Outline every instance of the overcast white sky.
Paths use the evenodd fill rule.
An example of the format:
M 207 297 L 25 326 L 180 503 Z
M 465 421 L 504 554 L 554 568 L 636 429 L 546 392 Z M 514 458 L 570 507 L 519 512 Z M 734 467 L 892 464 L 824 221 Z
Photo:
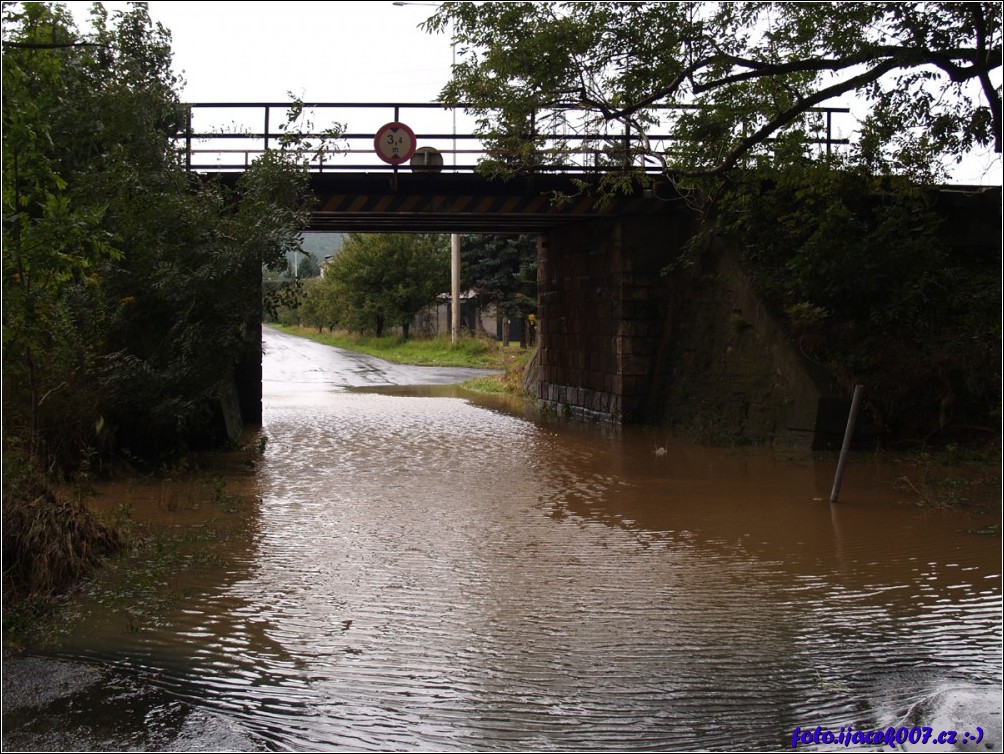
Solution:
M 433 101 L 449 76 L 452 52 L 448 37 L 427 35 L 416 27 L 436 9 L 430 5 L 394 6 L 390 0 L 287 2 L 149 2 L 150 15 L 172 32 L 176 68 L 187 81 L 181 96 L 187 101 L 286 101 L 288 91 L 313 101 Z M 91 2 L 69 2 L 76 18 L 85 20 Z M 105 3 L 109 8 L 121 7 L 123 3 Z
M 187 80 L 181 96 L 187 102 L 287 101 L 289 91 L 307 101 L 348 102 L 433 102 L 449 77 L 452 53 L 449 39 L 443 35 L 429 35 L 416 27 L 435 11 L 432 2 L 397 6 L 390 0 L 287 2 L 154 2 L 149 3 L 150 15 L 172 32 L 176 69 Z M 1001 184 L 1001 159 L 989 152 L 970 159 L 955 177 L 961 183 Z M 87 29 L 86 18 L 91 2 L 69 2 L 82 30 Z M 349 123 L 351 131 L 371 127 Z M 374 128 L 393 118 L 382 116 Z M 111 9 L 124 3 L 106 3 Z M 850 122 L 840 130 L 853 128 Z

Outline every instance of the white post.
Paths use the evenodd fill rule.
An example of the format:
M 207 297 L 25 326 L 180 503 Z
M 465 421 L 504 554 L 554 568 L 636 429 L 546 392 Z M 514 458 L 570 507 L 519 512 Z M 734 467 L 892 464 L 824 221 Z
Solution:
M 451 237 L 451 309 L 451 339 L 453 344 L 458 344 L 460 324 L 460 261 L 461 239 L 459 234 L 453 233 Z

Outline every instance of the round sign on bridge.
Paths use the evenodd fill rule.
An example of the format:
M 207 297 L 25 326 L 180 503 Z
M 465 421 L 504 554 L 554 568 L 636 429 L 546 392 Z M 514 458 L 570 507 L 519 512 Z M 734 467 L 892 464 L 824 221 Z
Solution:
M 374 140 L 374 144 L 377 155 L 385 162 L 394 165 L 402 164 L 408 161 L 414 153 L 416 148 L 416 137 L 411 128 L 400 122 L 391 122 L 381 127 L 377 132 Z

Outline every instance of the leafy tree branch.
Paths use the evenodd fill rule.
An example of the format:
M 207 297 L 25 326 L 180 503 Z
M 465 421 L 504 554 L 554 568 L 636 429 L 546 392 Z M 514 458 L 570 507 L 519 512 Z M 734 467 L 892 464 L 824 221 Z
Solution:
M 929 177 L 944 171 L 943 163 L 984 145 L 1001 152 L 1001 7 L 993 2 L 664 3 L 646 2 L 476 4 L 447 2 L 424 25 L 429 32 L 450 32 L 461 56 L 441 99 L 466 106 L 478 117 L 482 135 L 501 152 L 510 151 L 514 161 L 530 158 L 548 129 L 569 128 L 569 116 L 544 111 L 580 109 L 580 129 L 619 123 L 644 136 L 668 131 L 672 147 L 649 139 L 645 150 L 673 176 L 721 175 L 745 159 L 791 160 L 797 153 L 789 148 L 800 138 L 807 151 L 813 127 L 804 119 L 814 107 L 838 104 L 840 96 L 853 95 L 868 101 L 871 110 L 860 130 L 861 160 L 877 171 L 924 170 Z

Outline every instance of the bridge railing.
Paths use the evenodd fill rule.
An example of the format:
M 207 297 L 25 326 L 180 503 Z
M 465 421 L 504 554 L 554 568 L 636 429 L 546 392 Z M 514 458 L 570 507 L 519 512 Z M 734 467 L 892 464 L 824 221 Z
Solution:
M 311 170 L 319 172 L 365 172 L 422 170 L 422 166 L 388 164 L 377 157 L 373 139 L 380 127 L 390 122 L 403 122 L 414 131 L 418 147 L 432 147 L 442 158 L 441 172 L 472 173 L 484 159 L 506 161 L 516 156 L 503 150 L 489 151 L 474 130 L 474 123 L 463 107 L 449 108 L 437 103 L 378 103 L 205 102 L 189 104 L 186 128 L 176 139 L 190 170 L 210 172 L 243 171 L 267 149 L 280 149 L 289 141 L 311 142 L 315 147 L 324 142 L 325 150 L 306 150 Z M 544 111 L 529 118 L 524 143 L 533 145 L 530 163 L 536 172 L 589 173 L 618 166 L 631 166 L 655 173 L 662 169 L 658 161 L 644 155 L 654 152 L 673 153 L 675 139 L 667 133 L 633 133 L 617 122 L 599 130 L 583 110 Z M 817 108 L 809 113 L 812 141 L 823 154 L 848 143 L 848 139 L 834 136 L 834 117 L 849 112 L 848 108 Z M 524 164 L 528 155 L 519 151 Z M 662 110 L 680 110 L 679 105 Z

